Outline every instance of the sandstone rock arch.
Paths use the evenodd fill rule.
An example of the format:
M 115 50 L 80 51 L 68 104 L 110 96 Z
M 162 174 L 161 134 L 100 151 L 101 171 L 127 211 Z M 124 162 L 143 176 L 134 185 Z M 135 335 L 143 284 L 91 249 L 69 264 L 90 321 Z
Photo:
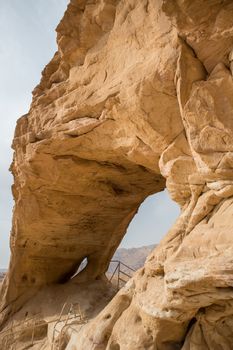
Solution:
M 12 257 L 9 272 L 2 289 L 2 318 L 14 312 L 39 289 L 48 284 L 66 282 L 84 258 L 88 258 L 87 268 L 77 278 L 81 281 L 90 281 L 102 276 L 129 223 L 141 202 L 150 194 L 167 187 L 171 196 L 182 208 L 181 216 L 157 249 L 149 257 L 145 266 L 125 289 L 121 291 L 101 314 L 83 330 L 82 335 L 76 342 L 78 349 L 189 349 L 195 337 L 197 343 L 193 349 L 200 349 L 203 344 L 213 349 L 223 342 L 227 349 L 231 349 L 233 334 L 229 329 L 233 321 L 232 296 L 232 240 L 231 229 L 233 185 L 232 181 L 233 85 L 229 57 L 233 44 L 231 21 L 233 10 L 232 2 L 214 0 L 204 4 L 200 1 L 165 1 L 109 0 L 89 1 L 73 0 L 58 28 L 58 51 L 43 72 L 41 83 L 35 90 L 30 111 L 18 121 L 13 145 L 15 152 L 12 168 L 15 180 L 13 189 L 15 204 L 11 242 Z M 125 323 L 129 324 L 130 337 L 125 332 Z M 214 326 L 217 330 L 214 337 L 209 337 Z M 113 316 L 106 321 L 105 312 Z

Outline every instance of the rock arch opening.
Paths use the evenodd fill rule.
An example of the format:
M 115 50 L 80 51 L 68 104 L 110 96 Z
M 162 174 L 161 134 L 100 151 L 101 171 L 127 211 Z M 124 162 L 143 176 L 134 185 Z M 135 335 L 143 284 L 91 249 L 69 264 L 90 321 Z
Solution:
M 157 245 L 175 221 L 180 213 L 180 207 L 170 197 L 167 189 L 147 197 L 140 206 L 138 211 L 135 215 L 128 227 L 125 235 L 119 247 L 120 248 L 135 248 L 145 246 L 153 245 Z
M 125 234 L 110 263 L 106 275 L 111 282 L 119 288 L 121 287 L 133 276 L 134 272 L 143 266 L 147 257 L 151 252 L 159 243 L 159 242 L 172 226 L 172 225 L 180 214 L 180 207 L 173 201 L 172 201 L 167 190 L 165 190 L 147 197 L 141 204 L 137 212 L 130 223 Z
M 90 242 L 90 250 L 82 251 L 82 255 L 75 265 L 75 272 L 70 275 L 72 280 L 83 281 L 99 278 L 107 272 L 112 258 L 114 261 L 114 253 L 120 245 L 130 223 L 137 213 L 143 202 L 148 198 L 150 198 L 153 192 L 160 192 L 164 187 L 164 178 L 160 175 L 154 174 L 144 167 L 130 164 L 130 171 L 127 175 L 128 170 L 126 166 L 104 163 L 105 168 L 107 165 L 107 175 L 108 179 L 101 180 L 101 185 L 104 183 L 103 191 L 110 191 L 110 196 L 107 192 L 108 202 L 104 204 L 110 212 L 110 216 L 97 212 L 101 207 L 101 201 L 98 199 L 94 200 L 90 198 L 95 215 L 84 216 L 85 223 L 84 228 L 87 235 L 86 242 L 88 235 L 93 234 L 93 231 L 98 232 L 102 241 L 98 242 L 99 237 L 96 237 L 96 241 Z M 138 181 L 143 181 L 139 185 Z M 104 237 L 101 237 L 104 231 Z M 111 174 L 108 174 L 109 169 Z M 110 242 L 110 247 L 107 246 Z M 113 178 L 116 177 L 117 181 Z
M 125 272 L 127 277 L 125 281 L 132 276 L 132 273 L 143 266 L 146 258 L 164 236 L 180 214 L 180 208 L 169 196 L 168 190 L 165 190 L 148 196 L 140 205 L 137 211 L 128 226 L 122 240 L 116 250 L 109 263 L 106 275 L 109 279 L 114 279 L 120 272 Z M 88 256 L 85 256 L 79 264 L 78 262 L 78 268 L 72 276 L 71 279 L 78 277 L 79 279 L 81 274 L 84 274 L 90 261 Z

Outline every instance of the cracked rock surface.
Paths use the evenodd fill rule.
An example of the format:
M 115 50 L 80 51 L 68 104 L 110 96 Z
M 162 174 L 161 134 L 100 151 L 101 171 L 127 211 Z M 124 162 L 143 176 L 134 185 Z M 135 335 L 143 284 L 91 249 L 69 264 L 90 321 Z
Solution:
M 104 276 L 111 258 L 122 239 L 130 222 L 143 200 L 149 195 L 167 188 L 172 199 L 180 205 L 181 213 L 175 224 L 148 258 L 144 266 L 96 317 L 83 327 L 78 335 L 73 333 L 69 336 L 64 349 L 71 350 L 229 350 L 233 349 L 233 130 L 233 81 L 232 77 L 233 47 L 233 1 L 208 0 L 204 2 L 200 0 L 72 0 L 57 30 L 58 50 L 43 72 L 40 84 L 35 88 L 29 113 L 18 120 L 13 145 L 15 152 L 11 169 L 15 180 L 13 188 L 15 203 L 11 241 L 12 254 L 9 271 L 1 291 L 1 320 L 3 324 L 40 290 L 51 284 L 75 285 L 93 283 L 96 279 L 104 282 Z M 87 268 L 72 278 L 85 257 L 88 261 Z

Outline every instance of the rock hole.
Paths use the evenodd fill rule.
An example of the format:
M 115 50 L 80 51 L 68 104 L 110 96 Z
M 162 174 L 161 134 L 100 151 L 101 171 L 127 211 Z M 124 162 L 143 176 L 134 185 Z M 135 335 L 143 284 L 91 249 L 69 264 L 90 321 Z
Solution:
M 140 323 L 142 320 L 141 316 L 137 315 L 135 318 L 135 323 Z
M 75 277 L 87 267 L 88 263 L 88 257 L 86 256 L 78 261 L 69 272 L 62 276 L 60 280 L 59 281 L 60 284 L 63 284 L 72 279 Z
M 195 317 L 191 319 L 188 325 L 187 329 L 186 334 L 188 334 L 190 330 L 196 322 L 197 321 Z
M 88 263 L 88 259 L 86 256 L 82 261 L 78 269 L 77 274 L 84 270 L 86 267 Z
M 111 318 L 111 314 L 108 314 L 104 316 L 105 321 L 106 320 Z
M 24 274 L 21 279 L 23 283 L 24 282 L 27 282 L 28 280 L 28 278 L 26 274 Z
M 87 267 L 88 263 L 88 257 L 86 257 L 81 261 L 82 262 L 78 264 L 78 268 L 75 272 L 71 277 L 72 280 L 74 277 L 75 277 Z

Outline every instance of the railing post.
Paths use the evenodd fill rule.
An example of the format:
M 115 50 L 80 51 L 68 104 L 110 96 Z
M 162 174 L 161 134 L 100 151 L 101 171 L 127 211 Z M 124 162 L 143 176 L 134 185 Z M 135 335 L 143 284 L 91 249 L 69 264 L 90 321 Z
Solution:
M 63 314 L 63 310 L 64 311 L 67 304 L 67 303 L 66 301 L 63 305 L 63 306 L 60 313 L 59 317 L 55 323 L 54 325 L 52 339 L 52 343 L 51 350 L 55 349 L 54 348 L 54 343 L 56 328 L 57 325 L 60 321 Z
M 14 348 L 14 347 L 15 343 L 14 345 L 15 341 L 13 330 L 13 321 L 12 319 L 11 326 L 11 330 L 10 331 L 12 339 L 12 348 Z
M 36 323 L 36 319 L 34 319 L 33 327 L 32 332 L 31 344 L 33 347 L 34 342 L 35 328 Z
M 60 313 L 59 318 L 53 319 L 47 322 L 47 324 L 55 322 L 53 329 L 52 338 L 51 349 L 58 349 L 57 345 L 60 347 L 62 344 L 62 338 L 58 339 L 58 343 L 59 344 L 55 344 L 55 333 L 62 333 L 66 326 L 72 325 L 68 322 L 72 319 L 78 320 L 78 324 L 83 324 L 87 323 L 87 320 L 82 312 L 79 302 L 78 305 L 78 312 L 75 308 L 75 304 L 64 303 Z M 44 324 L 44 322 L 41 323 L 37 318 L 33 317 L 29 319 L 33 321 L 31 326 L 26 324 L 24 328 L 21 328 L 22 323 L 17 323 L 19 324 L 14 325 L 13 320 L 8 329 L 4 331 L 0 332 L 3 337 L 1 343 L 3 347 L 0 350 L 16 350 L 18 345 L 17 340 L 18 342 L 17 335 L 25 330 L 32 330 L 31 337 L 31 342 L 30 346 L 35 345 L 35 340 L 36 328 Z M 64 325 L 60 331 L 56 327 L 60 322 L 64 322 Z M 70 305 L 69 309 L 67 314 L 64 314 L 67 305 Z M 62 320 L 62 316 L 64 316 L 64 320 Z M 20 329 L 16 329 L 20 326 Z M 35 322 L 38 321 L 38 324 Z
M 117 288 L 119 291 L 120 287 L 119 289 L 120 285 L 120 260 L 118 263 L 118 277 Z
M 122 279 L 121 275 L 127 276 L 128 279 L 132 278 L 134 276 L 132 276 L 135 271 L 134 269 L 118 260 L 112 260 L 111 263 L 116 263 L 116 267 L 111 275 L 111 276 L 112 277 L 108 278 L 110 283 L 112 281 L 114 276 L 116 275 L 117 281 L 116 286 L 118 290 L 120 289 L 121 285 L 120 283 L 123 282 L 124 284 L 127 283 L 128 280 L 126 280 Z M 129 270 L 129 272 L 128 273 L 123 270 L 125 268 Z

